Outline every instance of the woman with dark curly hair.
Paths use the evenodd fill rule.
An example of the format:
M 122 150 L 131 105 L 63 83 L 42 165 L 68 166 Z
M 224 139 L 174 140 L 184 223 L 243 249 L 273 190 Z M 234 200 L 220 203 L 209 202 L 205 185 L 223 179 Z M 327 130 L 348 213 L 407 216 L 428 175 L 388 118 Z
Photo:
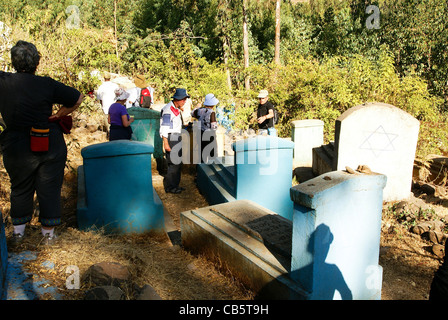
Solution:
M 0 112 L 7 127 L 0 136 L 0 142 L 3 154 L 3 161 L 10 178 L 11 186 L 11 204 L 10 215 L 14 227 L 13 242 L 18 243 L 24 238 L 26 223 L 31 220 L 34 210 L 34 194 L 36 193 L 39 204 L 39 216 L 45 241 L 49 243 L 55 238 L 54 227 L 61 223 L 61 191 L 65 165 L 67 157 L 67 150 L 62 129 L 58 121 L 79 107 L 84 97 L 79 91 L 50 78 L 35 75 L 40 59 L 40 55 L 34 44 L 20 40 L 11 50 L 11 60 L 16 73 L 0 72 Z M 62 105 L 53 115 L 53 104 Z

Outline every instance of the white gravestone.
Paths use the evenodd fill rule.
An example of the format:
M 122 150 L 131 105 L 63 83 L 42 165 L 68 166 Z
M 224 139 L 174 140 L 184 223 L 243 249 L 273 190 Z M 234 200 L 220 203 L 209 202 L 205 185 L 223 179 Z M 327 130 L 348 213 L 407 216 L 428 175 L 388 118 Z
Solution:
M 314 119 L 306 119 L 304 120 L 296 120 L 291 123 L 292 129 L 292 140 L 294 143 L 294 156 L 293 163 L 294 167 L 312 167 L 312 149 L 316 147 L 320 147 L 323 143 L 324 122 L 320 120 Z
M 383 195 L 384 201 L 396 201 L 406 199 L 410 196 L 412 181 L 413 166 L 414 162 L 420 124 L 419 121 L 404 111 L 391 105 L 382 103 L 368 103 L 351 108 L 344 113 L 336 120 L 335 137 L 335 146 L 336 158 L 334 170 L 345 170 L 346 166 L 355 170 L 360 165 L 366 165 L 374 172 L 381 173 L 387 176 L 387 183 Z

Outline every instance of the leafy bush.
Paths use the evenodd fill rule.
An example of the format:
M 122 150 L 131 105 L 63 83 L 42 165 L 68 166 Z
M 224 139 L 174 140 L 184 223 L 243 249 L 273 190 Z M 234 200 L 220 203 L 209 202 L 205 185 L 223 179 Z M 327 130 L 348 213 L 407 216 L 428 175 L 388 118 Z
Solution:
M 401 77 L 395 72 L 393 56 L 384 48 L 378 60 L 373 61 L 357 54 L 351 58 L 341 57 L 332 57 L 320 62 L 298 57 L 287 66 L 278 67 L 272 66 L 260 66 L 251 68 L 251 78 L 255 91 L 266 88 L 271 94 L 271 100 L 277 105 L 281 115 L 278 127 L 281 136 L 290 136 L 290 121 L 313 118 L 323 120 L 325 124 L 325 136 L 327 141 L 333 139 L 334 129 L 334 123 L 338 116 L 350 108 L 363 103 L 372 102 L 381 102 L 391 104 L 402 109 L 422 121 L 435 121 L 439 114 L 438 109 L 444 101 L 429 94 L 426 82 L 414 74 Z M 251 107 L 255 111 L 255 105 Z
M 280 114 L 280 121 L 277 128 L 281 137 L 291 137 L 291 121 L 302 119 L 319 119 L 325 122 L 325 141 L 334 139 L 334 121 L 347 109 L 366 102 L 384 102 L 398 107 L 422 121 L 417 155 L 422 156 L 429 153 L 445 152 L 448 148 L 443 120 L 444 101 L 441 95 L 435 96 L 428 90 L 442 92 L 441 75 L 446 70 L 444 45 L 440 46 L 438 34 L 433 34 L 431 45 L 436 46 L 439 54 L 433 57 L 429 53 L 432 49 L 424 46 L 424 33 L 418 36 L 418 50 L 393 44 L 392 17 L 400 17 L 400 21 L 408 23 L 415 20 L 416 15 L 409 21 L 393 7 L 385 14 L 384 30 L 369 32 L 363 25 L 365 13 L 342 2 L 331 10 L 327 8 L 317 15 L 300 7 L 285 6 L 282 18 L 282 56 L 283 64 L 279 66 L 268 62 L 272 57 L 272 43 L 267 43 L 272 34 L 272 4 L 266 3 L 266 10 L 257 7 L 258 15 L 248 24 L 252 27 L 250 35 L 251 65 L 247 70 L 242 66 L 241 55 L 240 30 L 222 17 L 210 33 L 211 39 L 194 40 L 193 30 L 207 30 L 206 25 L 190 27 L 189 22 L 198 20 L 190 17 L 173 26 L 163 34 L 155 29 L 139 30 L 131 22 L 137 2 L 129 7 L 120 6 L 118 18 L 118 38 L 113 31 L 111 0 L 106 1 L 108 19 L 95 17 L 93 13 L 84 17 L 80 29 L 66 29 L 65 3 L 49 0 L 39 3 L 15 0 L 0 5 L 2 20 L 13 27 L 12 44 L 21 39 L 35 43 L 43 56 L 37 73 L 50 76 L 75 87 L 86 93 L 98 87 L 99 81 L 90 74 L 95 70 L 117 72 L 131 77 L 138 74 L 144 74 L 156 91 L 156 98 L 168 100 L 176 87 L 185 87 L 192 97 L 194 105 L 201 103 L 207 93 L 215 93 L 223 106 L 235 110 L 232 119 L 235 129 L 257 128 L 255 113 L 258 103 L 256 96 L 259 90 L 267 89 Z M 218 46 L 223 36 L 216 28 L 226 26 L 228 35 L 235 35 L 226 66 L 220 59 L 211 61 L 210 57 L 222 54 L 222 47 L 213 48 L 212 44 Z M 100 4 L 92 1 L 78 1 L 81 8 L 99 8 Z M 81 106 L 87 111 L 93 108 L 93 101 L 89 99 Z M 423 77 L 427 67 L 426 60 L 431 61 L 430 77 Z M 250 76 L 250 91 L 244 88 L 244 78 Z M 226 71 L 230 72 L 232 89 L 228 87 Z M 2 61 L 2 68 L 11 66 L 9 60 Z M 433 0 L 425 0 L 434 8 L 438 7 Z M 127 7 L 130 11 L 130 18 L 123 14 Z M 213 15 L 210 11 L 206 16 L 211 22 Z M 207 2 L 199 2 L 205 11 Z M 425 24 L 425 32 L 431 29 L 429 24 Z M 418 51 L 423 58 L 412 55 Z M 400 35 L 412 30 L 407 27 Z M 403 52 L 410 54 L 404 61 Z M 238 12 L 232 13 L 232 17 L 240 16 Z M 233 3 L 239 11 L 241 5 Z M 219 12 L 228 12 L 221 8 Z

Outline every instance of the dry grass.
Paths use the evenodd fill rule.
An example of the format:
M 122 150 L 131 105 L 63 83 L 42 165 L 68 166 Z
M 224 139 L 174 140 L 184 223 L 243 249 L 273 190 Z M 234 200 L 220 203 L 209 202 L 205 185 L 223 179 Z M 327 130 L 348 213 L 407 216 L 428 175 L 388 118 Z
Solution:
M 59 289 L 66 299 L 73 300 L 83 299 L 85 293 L 93 285 L 82 280 L 80 290 L 66 290 L 67 268 L 75 265 L 79 270 L 81 278 L 90 266 L 102 262 L 116 262 L 128 268 L 132 285 L 124 290 L 128 300 L 134 297 L 134 285 L 141 287 L 146 284 L 151 285 L 163 300 L 245 300 L 254 298 L 252 293 L 246 289 L 225 270 L 220 270 L 218 266 L 199 256 L 194 256 L 180 246 L 172 244 L 168 237 L 154 236 L 147 234 L 119 235 L 107 235 L 101 230 L 79 231 L 76 226 L 77 179 L 76 170 L 77 166 L 82 164 L 81 149 L 92 143 L 99 143 L 106 140 L 92 142 L 89 134 L 84 131 L 78 131 L 68 136 L 68 167 L 66 168 L 62 192 L 63 204 L 63 224 L 56 229 L 59 235 L 58 243 L 51 247 L 41 246 L 40 224 L 36 215 L 27 228 L 27 238 L 19 248 L 8 248 L 9 251 L 17 251 L 30 250 L 38 253 L 37 259 L 26 263 L 25 267 L 37 275 L 52 281 Z M 171 216 L 172 223 L 176 229 L 180 230 L 179 218 L 180 212 L 208 205 L 195 186 L 193 172 L 187 169 L 183 176 L 181 184 L 189 190 L 180 195 L 165 194 L 162 183 L 163 179 L 155 170 L 155 162 L 153 162 L 153 184 Z M 6 227 L 6 236 L 10 237 L 13 229 L 9 219 L 9 179 L 3 167 L 3 162 L 0 157 L 0 203 Z M 49 271 L 40 264 L 45 261 L 52 262 L 55 267 Z
M 51 247 L 40 246 L 40 227 L 36 226 L 28 231 L 28 237 L 22 246 L 16 250 L 31 250 L 39 253 L 37 259 L 25 264 L 25 268 L 33 273 L 53 282 L 61 291 L 67 300 L 74 300 L 83 299 L 84 293 L 93 286 L 90 282 L 82 281 L 80 290 L 66 290 L 67 271 L 69 266 L 76 266 L 79 270 L 82 280 L 85 273 L 90 266 L 101 262 L 117 262 L 128 268 L 132 285 L 124 289 L 127 299 L 133 299 L 135 286 L 140 287 L 146 284 L 151 285 L 163 300 L 244 300 L 252 298 L 251 293 L 247 291 L 236 281 L 231 277 L 220 272 L 214 264 L 199 256 L 194 256 L 177 245 L 173 246 L 167 238 L 151 236 L 147 234 L 118 236 L 106 235 L 100 231 L 82 231 L 72 228 L 66 228 L 60 231 L 60 236 L 57 243 Z M 44 261 L 54 263 L 54 268 L 49 270 L 41 266 Z
M 421 237 L 409 232 L 407 228 L 399 223 L 384 210 L 383 215 L 382 223 L 380 259 L 379 263 L 383 268 L 382 300 L 427 300 L 429 296 L 429 291 L 433 276 L 441 261 L 434 255 L 430 251 L 429 243 L 426 243 Z

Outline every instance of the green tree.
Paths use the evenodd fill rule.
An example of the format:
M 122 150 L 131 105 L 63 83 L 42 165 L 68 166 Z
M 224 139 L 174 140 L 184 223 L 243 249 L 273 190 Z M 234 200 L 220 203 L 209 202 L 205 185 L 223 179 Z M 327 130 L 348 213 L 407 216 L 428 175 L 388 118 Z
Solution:
M 448 94 L 446 81 L 448 72 L 448 22 L 446 18 L 448 15 L 448 3 L 445 1 L 429 0 L 403 0 L 399 1 L 387 1 L 383 10 L 384 22 L 381 29 L 382 42 L 388 44 L 391 49 L 396 55 L 396 66 L 399 73 L 404 75 L 408 73 L 413 72 L 427 80 L 430 92 L 448 99 Z M 445 102 L 445 110 L 448 105 Z

